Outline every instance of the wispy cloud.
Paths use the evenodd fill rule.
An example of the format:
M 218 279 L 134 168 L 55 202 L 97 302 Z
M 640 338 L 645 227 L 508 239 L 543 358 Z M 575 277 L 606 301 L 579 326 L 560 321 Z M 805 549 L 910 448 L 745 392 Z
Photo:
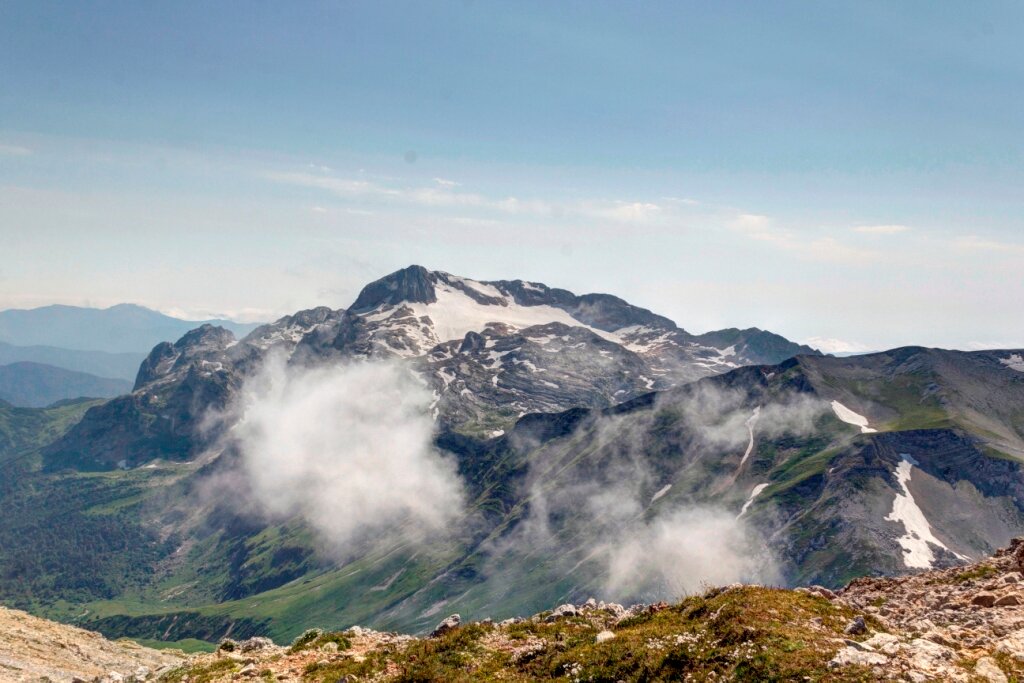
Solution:
M 13 145 L 0 143 L 0 156 L 10 156 L 21 157 L 30 155 L 34 152 L 29 148 L 18 145 Z
M 280 183 L 320 189 L 351 200 L 365 199 L 428 208 L 462 209 L 493 212 L 498 214 L 543 217 L 570 217 L 628 223 L 640 223 L 652 221 L 662 213 L 662 206 L 650 202 L 601 199 L 590 199 L 571 202 L 557 202 L 541 199 L 511 196 L 492 197 L 479 193 L 455 189 L 462 186 L 454 181 L 435 177 L 436 186 L 408 187 L 365 180 L 346 178 L 333 175 L 302 172 L 275 172 L 263 174 L 266 179 Z
M 855 341 L 848 341 L 836 338 L 818 337 L 810 337 L 799 342 L 826 353 L 862 353 L 874 350 L 862 343 Z
M 854 227 L 853 231 L 860 233 L 866 234 L 885 235 L 903 233 L 911 230 L 910 226 L 899 224 L 882 224 L 880 225 L 867 225 Z
M 952 241 L 955 248 L 966 250 L 979 251 L 993 251 L 1005 253 L 1020 254 L 1024 253 L 1024 243 L 1002 241 L 976 235 L 969 235 L 956 238 Z
M 731 228 L 751 239 L 767 243 L 775 247 L 792 253 L 808 260 L 821 261 L 861 263 L 877 259 L 878 253 L 848 245 L 831 236 L 819 237 L 810 237 L 793 231 L 775 227 L 770 218 L 764 215 L 749 213 L 739 213 L 728 223 Z

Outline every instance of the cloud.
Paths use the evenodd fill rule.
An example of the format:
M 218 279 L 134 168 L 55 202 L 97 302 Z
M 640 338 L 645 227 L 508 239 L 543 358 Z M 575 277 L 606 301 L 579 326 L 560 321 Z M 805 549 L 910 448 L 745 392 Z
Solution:
M 817 349 L 825 353 L 862 353 L 874 350 L 866 345 L 859 342 L 823 337 L 811 337 L 799 342 Z
M 651 202 L 593 199 L 570 202 L 553 202 L 541 199 L 529 199 L 512 196 L 502 197 L 489 197 L 479 193 L 457 190 L 459 183 L 441 178 L 434 179 L 437 186 L 419 187 L 402 187 L 361 179 L 348 179 L 336 176 L 301 172 L 271 172 L 263 174 L 265 178 L 274 182 L 320 189 L 353 200 L 385 201 L 405 205 L 428 208 L 464 209 L 491 212 L 505 215 L 539 217 L 574 217 L 583 219 L 629 223 L 640 223 L 652 221 L 662 212 L 662 207 Z
M 902 233 L 911 230 L 909 226 L 898 224 L 885 224 L 883 225 L 870 225 L 853 227 L 853 231 L 860 233 L 867 234 L 885 235 Z
M 27 156 L 34 154 L 32 150 L 24 146 L 4 144 L 0 143 L 0 156 L 14 156 L 18 157 Z
M 357 362 L 313 368 L 289 367 L 283 357 L 273 356 L 242 388 L 230 437 L 241 453 L 241 469 L 256 504 L 268 517 L 285 519 L 299 514 L 317 531 L 336 552 L 376 531 L 398 532 L 415 542 L 440 532 L 463 512 L 463 489 L 453 464 L 432 447 L 434 425 L 427 409 L 431 397 L 406 368 L 383 362 Z
M 953 240 L 953 246 L 958 249 L 976 251 L 993 251 L 1017 254 L 1024 253 L 1024 244 L 1020 243 L 1000 241 L 975 235 L 968 235 L 959 237 Z
M 833 237 L 811 237 L 788 230 L 776 228 L 767 216 L 749 213 L 738 213 L 727 223 L 733 230 L 751 239 L 767 243 L 779 249 L 787 251 L 807 260 L 847 263 L 863 263 L 878 259 L 879 253 L 847 245 Z
M 1019 349 L 1024 348 L 1024 342 L 988 341 L 970 341 L 965 344 L 965 349 L 969 351 L 992 350 Z

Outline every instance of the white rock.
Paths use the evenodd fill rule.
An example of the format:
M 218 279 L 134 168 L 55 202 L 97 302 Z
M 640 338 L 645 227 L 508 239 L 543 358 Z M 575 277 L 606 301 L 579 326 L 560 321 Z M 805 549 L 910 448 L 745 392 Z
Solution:
M 602 643 L 615 638 L 615 634 L 611 631 L 605 630 L 598 633 L 595 638 L 595 643 Z
M 981 657 L 976 663 L 975 670 L 976 675 L 982 678 L 989 683 L 1008 683 L 1007 677 L 991 657 Z

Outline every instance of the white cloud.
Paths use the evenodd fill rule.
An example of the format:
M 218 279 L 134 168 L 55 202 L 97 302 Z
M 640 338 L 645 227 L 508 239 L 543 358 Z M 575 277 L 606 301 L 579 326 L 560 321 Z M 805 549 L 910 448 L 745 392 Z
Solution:
M 826 353 L 861 353 L 875 350 L 862 343 L 854 341 L 848 341 L 834 338 L 820 337 L 810 337 L 799 342 Z
M 767 216 L 753 213 L 739 213 L 728 223 L 731 228 L 751 239 L 766 242 L 780 249 L 791 252 L 807 260 L 852 263 L 861 263 L 874 260 L 878 257 L 877 253 L 848 245 L 832 237 L 810 237 L 791 231 L 776 228 Z
M 427 408 L 432 397 L 407 368 L 385 362 L 364 362 L 308 368 L 290 367 L 283 357 L 274 356 L 244 385 L 237 411 L 238 420 L 231 434 L 242 454 L 242 468 L 255 502 L 274 519 L 301 515 L 337 552 L 368 534 L 398 529 L 411 542 L 441 532 L 463 512 L 463 487 L 453 464 L 432 447 L 434 424 Z
M 321 189 L 349 199 L 384 200 L 417 207 L 465 209 L 496 212 L 505 214 L 547 217 L 569 217 L 631 223 L 649 222 L 662 213 L 662 207 L 651 202 L 594 199 L 571 202 L 554 202 L 538 199 L 525 199 L 513 196 L 496 198 L 477 193 L 456 190 L 460 183 L 440 178 L 434 179 L 438 186 L 420 187 L 403 187 L 387 185 L 376 182 L 300 172 L 269 172 L 264 177 L 275 182 Z
M 956 238 L 953 242 L 954 247 L 965 250 L 982 251 L 993 251 L 1017 254 L 1024 253 L 1024 244 L 1011 242 L 1006 242 L 983 237 L 976 235 L 969 235 Z
M 965 349 L 969 351 L 988 350 L 1019 349 L 1024 348 L 1024 342 L 987 341 L 970 341 L 965 344 Z
M 33 154 L 32 150 L 24 146 L 4 144 L 0 143 L 0 156 L 27 156 Z
M 881 225 L 871 225 L 859 226 L 852 228 L 856 232 L 866 234 L 875 234 L 879 235 L 886 234 L 896 234 L 906 232 L 912 229 L 908 226 L 899 224 L 885 224 Z

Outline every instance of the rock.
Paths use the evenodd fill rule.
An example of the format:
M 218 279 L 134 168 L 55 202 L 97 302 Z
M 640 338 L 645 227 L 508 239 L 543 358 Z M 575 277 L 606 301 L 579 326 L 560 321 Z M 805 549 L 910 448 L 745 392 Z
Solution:
M 598 607 L 597 601 L 593 597 L 589 597 L 583 606 L 588 609 L 594 609 Z
M 975 674 L 989 683 L 1008 683 L 1007 677 L 991 657 L 983 656 L 975 663 Z
M 610 640 L 615 638 L 614 632 L 607 630 L 603 630 L 596 635 L 595 640 L 596 643 L 602 643 Z
M 461 618 L 459 614 L 452 614 L 439 623 L 431 633 L 431 637 L 435 638 L 445 634 L 459 627 L 461 623 Z
M 1012 593 L 1001 596 L 995 600 L 994 605 L 998 607 L 1005 606 L 1015 606 L 1021 604 L 1021 600 L 1019 595 Z
M 860 635 L 867 632 L 866 624 L 863 617 L 859 615 L 857 615 L 850 621 L 844 630 L 845 635 Z
M 877 666 L 886 664 L 889 660 L 888 656 L 875 652 L 870 652 L 851 647 L 844 647 L 838 652 L 828 664 L 829 668 L 837 668 L 850 665 L 863 666 Z
M 320 648 L 320 652 L 331 653 L 336 653 L 338 650 L 338 643 L 333 641 L 328 642 L 323 644 Z
M 830 600 L 838 598 L 835 592 L 829 589 L 819 585 L 813 585 L 808 588 L 810 593 L 815 594 Z
M 225 638 L 218 644 L 218 652 L 234 652 L 237 648 L 238 643 L 234 640 L 229 638 Z
M 1003 583 L 1009 584 L 1020 583 L 1024 578 L 1020 572 L 1011 572 L 1003 576 Z
M 245 677 L 251 677 L 257 675 L 257 667 L 252 663 L 246 665 L 241 669 L 239 670 L 238 675 Z
M 852 640 L 848 639 L 844 639 L 844 642 L 848 647 L 852 647 L 859 650 L 868 652 L 872 652 L 875 650 L 867 644 Z
M 577 616 L 578 612 L 577 608 L 571 604 L 564 604 L 555 608 L 545 621 L 551 622 L 561 618 Z
M 147 679 L 151 674 L 149 667 L 144 666 L 140 666 L 135 670 L 134 675 L 135 679 L 143 680 Z
M 901 644 L 899 638 L 887 633 L 876 633 L 861 644 L 865 646 L 888 655 L 894 655 L 899 651 Z
M 1024 539 L 1019 538 L 1011 539 L 1011 547 L 1013 550 L 1013 554 L 1016 565 L 1019 571 L 1024 572 Z
M 270 638 L 262 637 L 253 637 L 237 643 L 237 650 L 240 652 L 250 652 L 262 650 L 275 647 L 274 643 Z
M 995 594 L 985 591 L 983 591 L 978 593 L 972 598 L 971 603 L 982 607 L 992 607 L 997 598 Z
M 948 647 L 956 647 L 955 643 L 947 636 L 947 634 L 937 630 L 930 630 L 924 633 L 923 638 L 934 643 Z
M 625 613 L 625 608 L 621 604 L 615 603 L 606 603 L 602 609 L 612 615 L 616 617 L 622 617 Z
M 1012 632 L 998 641 L 995 646 L 996 651 L 1010 656 L 1020 661 L 1024 661 L 1024 629 Z

